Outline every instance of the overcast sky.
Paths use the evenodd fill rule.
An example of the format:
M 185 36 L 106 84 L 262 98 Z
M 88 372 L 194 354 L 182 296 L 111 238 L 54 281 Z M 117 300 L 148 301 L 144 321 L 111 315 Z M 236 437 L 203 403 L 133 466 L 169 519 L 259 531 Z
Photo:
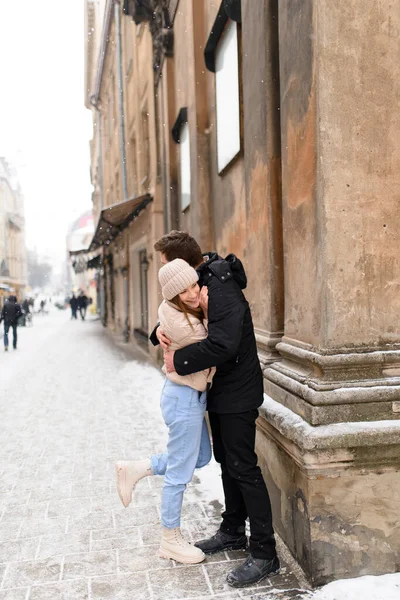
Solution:
M 0 0 L 0 154 L 17 164 L 25 199 L 27 245 L 52 256 L 55 261 L 61 261 L 65 255 L 65 239 L 69 224 L 80 214 L 91 207 L 91 187 L 89 173 L 89 140 L 91 136 L 91 114 L 84 106 L 84 17 L 83 0 L 70 0 L 66 3 L 52 0 Z

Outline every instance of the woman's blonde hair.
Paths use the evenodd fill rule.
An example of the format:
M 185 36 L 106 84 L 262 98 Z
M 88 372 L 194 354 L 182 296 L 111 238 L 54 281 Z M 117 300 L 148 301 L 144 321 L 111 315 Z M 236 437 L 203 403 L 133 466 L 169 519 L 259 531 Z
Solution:
M 183 312 L 191 328 L 194 329 L 193 325 L 189 318 L 189 314 L 193 315 L 200 320 L 204 320 L 204 315 L 203 311 L 201 307 L 193 308 L 187 305 L 180 299 L 179 294 L 170 301 L 182 312 Z

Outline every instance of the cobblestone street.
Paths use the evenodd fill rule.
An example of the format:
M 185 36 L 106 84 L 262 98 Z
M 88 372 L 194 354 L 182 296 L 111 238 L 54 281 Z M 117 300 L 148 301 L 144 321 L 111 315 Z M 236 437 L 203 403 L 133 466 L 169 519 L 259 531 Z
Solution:
M 281 600 L 307 597 L 301 575 L 288 565 L 284 549 L 280 548 L 283 569 L 280 575 L 253 588 L 235 591 L 225 583 L 225 574 L 246 554 L 230 552 L 210 557 L 202 565 L 184 566 L 158 558 L 161 478 L 147 478 L 139 483 L 131 508 L 123 509 L 115 489 L 114 461 L 119 458 L 144 458 L 164 447 L 166 432 L 159 410 L 159 399 L 163 376 L 139 350 L 136 355 L 111 339 L 98 320 L 69 322 L 69 313 L 52 312 L 46 316 L 35 316 L 33 328 L 19 329 L 19 350 L 0 354 L 1 445 L 0 530 L 0 600 L 98 600 L 253 599 Z M 218 526 L 223 491 L 215 462 L 196 474 L 185 495 L 183 531 L 193 541 L 214 531 Z

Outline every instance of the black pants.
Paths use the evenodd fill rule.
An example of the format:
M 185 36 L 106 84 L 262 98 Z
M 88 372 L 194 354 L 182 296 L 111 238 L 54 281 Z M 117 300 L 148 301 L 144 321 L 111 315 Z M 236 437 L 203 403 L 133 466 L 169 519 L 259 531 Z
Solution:
M 81 307 L 79 308 L 81 319 L 84 320 L 86 315 L 86 307 Z
M 8 348 L 9 342 L 8 333 L 10 328 L 12 328 L 13 334 L 13 347 L 16 348 L 17 346 L 17 324 L 8 324 L 4 323 L 4 346 Z
M 209 417 L 213 440 L 213 448 L 215 459 L 221 465 L 223 486 L 225 498 L 225 510 L 222 516 L 223 520 L 220 528 L 223 532 L 233 534 L 244 530 L 246 518 L 249 517 L 251 534 L 250 541 L 250 551 L 255 558 L 272 558 L 276 555 L 276 551 L 270 499 L 261 471 L 257 464 L 257 456 L 255 452 L 255 437 L 256 429 L 255 422 L 258 416 L 258 409 L 243 413 L 223 414 L 209 412 Z

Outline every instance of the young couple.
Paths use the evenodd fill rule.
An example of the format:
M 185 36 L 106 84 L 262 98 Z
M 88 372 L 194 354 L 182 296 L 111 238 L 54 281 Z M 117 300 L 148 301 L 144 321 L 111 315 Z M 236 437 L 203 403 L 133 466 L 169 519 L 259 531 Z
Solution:
M 242 264 L 232 253 L 224 260 L 214 252 L 203 256 L 197 241 L 185 232 L 173 231 L 155 243 L 155 250 L 161 253 L 162 266 L 159 275 L 164 300 L 159 308 L 159 323 L 150 338 L 154 345 L 160 343 L 164 349 L 166 379 L 161 398 L 162 415 L 169 430 L 167 452 L 142 461 L 121 461 L 116 464 L 118 492 L 124 505 L 129 506 L 136 483 L 145 476 L 164 475 L 161 512 L 163 529 L 159 555 L 183 563 L 200 563 L 206 555 L 230 549 L 249 549 L 247 560 L 227 575 L 227 582 L 234 587 L 245 587 L 277 573 L 280 567 L 276 551 L 269 495 L 259 467 L 255 450 L 256 419 L 263 400 L 263 382 L 249 306 L 242 292 L 248 282 Z M 205 417 L 206 409 L 209 415 L 215 459 L 221 466 L 225 505 L 221 524 L 216 534 L 191 546 L 180 534 L 180 521 L 184 490 L 192 478 L 194 469 L 204 467 L 211 460 L 211 449 Z M 245 531 L 245 522 L 248 517 L 250 524 L 249 546 Z

